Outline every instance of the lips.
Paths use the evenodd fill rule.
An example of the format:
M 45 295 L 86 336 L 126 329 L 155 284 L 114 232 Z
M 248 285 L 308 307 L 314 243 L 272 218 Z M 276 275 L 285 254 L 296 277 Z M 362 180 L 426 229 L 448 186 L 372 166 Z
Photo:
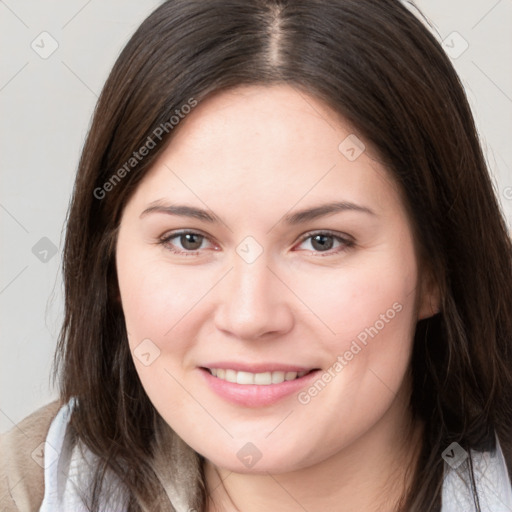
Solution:
M 301 389 L 310 384 L 321 369 L 317 368 L 278 364 L 240 364 L 232 362 L 214 363 L 198 368 L 210 389 L 216 394 L 225 400 L 239 406 L 248 407 L 261 407 L 270 405 L 295 393 L 299 393 Z

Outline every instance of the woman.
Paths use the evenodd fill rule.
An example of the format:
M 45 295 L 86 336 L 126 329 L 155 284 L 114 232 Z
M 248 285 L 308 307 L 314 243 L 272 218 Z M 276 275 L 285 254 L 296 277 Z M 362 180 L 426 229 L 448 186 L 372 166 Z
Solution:
M 206 511 L 323 510 L 393 511 L 512 510 L 510 471 L 512 464 L 512 360 L 511 245 L 485 165 L 471 113 L 456 74 L 440 46 L 415 17 L 398 1 L 172 1 L 164 3 L 142 24 L 119 57 L 101 95 L 79 167 L 68 221 L 64 261 L 66 313 L 57 354 L 62 399 L 25 421 L 30 439 L 45 439 L 44 476 L 23 467 L 17 491 L 12 472 L 21 454 L 4 467 L 13 511 L 25 499 L 34 510 L 202 510 Z

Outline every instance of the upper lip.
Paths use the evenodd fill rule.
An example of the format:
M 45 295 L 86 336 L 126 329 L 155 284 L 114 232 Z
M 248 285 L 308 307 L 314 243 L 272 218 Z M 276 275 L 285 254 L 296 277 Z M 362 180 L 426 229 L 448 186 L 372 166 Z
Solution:
M 202 366 L 203 368 L 212 369 L 229 369 L 237 371 L 243 371 L 253 373 L 261 373 L 278 371 L 289 372 L 297 372 L 310 371 L 319 368 L 278 363 L 273 362 L 263 363 L 224 362 L 212 362 Z

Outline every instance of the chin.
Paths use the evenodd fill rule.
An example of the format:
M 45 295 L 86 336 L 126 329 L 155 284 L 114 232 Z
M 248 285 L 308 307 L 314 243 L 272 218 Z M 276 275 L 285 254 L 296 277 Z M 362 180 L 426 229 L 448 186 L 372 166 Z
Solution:
M 270 447 L 259 450 L 249 443 L 247 443 L 238 449 L 235 457 L 226 457 L 226 452 L 205 457 L 209 462 L 219 468 L 236 473 L 244 474 L 265 475 L 269 473 L 274 474 L 279 474 L 291 472 L 305 468 L 314 462 L 296 458 L 297 454 L 296 450 L 292 453 L 277 453 L 274 449 Z

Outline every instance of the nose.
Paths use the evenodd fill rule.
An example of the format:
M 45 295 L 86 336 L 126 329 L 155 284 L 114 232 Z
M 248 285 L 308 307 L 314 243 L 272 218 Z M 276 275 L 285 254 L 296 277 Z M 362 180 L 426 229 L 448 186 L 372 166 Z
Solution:
M 294 319 L 292 310 L 289 303 L 290 293 L 281 280 L 276 277 L 275 272 L 268 267 L 264 252 L 255 262 L 249 263 L 235 255 L 233 267 L 222 283 L 218 292 L 219 301 L 215 314 L 215 324 L 218 329 L 232 336 L 242 340 L 252 340 L 282 336 L 292 329 Z

